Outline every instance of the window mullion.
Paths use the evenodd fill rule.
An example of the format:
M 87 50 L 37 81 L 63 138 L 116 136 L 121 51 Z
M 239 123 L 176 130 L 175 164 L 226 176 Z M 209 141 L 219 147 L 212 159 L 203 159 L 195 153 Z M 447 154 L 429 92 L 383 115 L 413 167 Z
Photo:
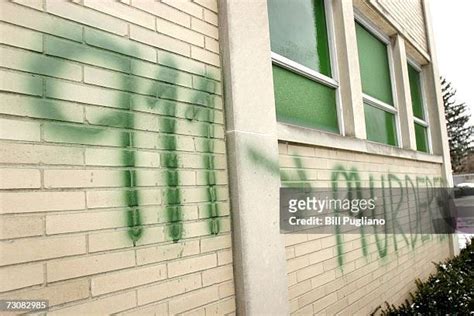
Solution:
M 337 81 L 332 78 L 328 77 L 309 68 L 291 60 L 272 51 L 271 55 L 273 63 L 277 65 L 292 71 L 306 77 L 307 78 L 312 80 L 323 84 L 333 88 L 338 88 L 339 84 Z

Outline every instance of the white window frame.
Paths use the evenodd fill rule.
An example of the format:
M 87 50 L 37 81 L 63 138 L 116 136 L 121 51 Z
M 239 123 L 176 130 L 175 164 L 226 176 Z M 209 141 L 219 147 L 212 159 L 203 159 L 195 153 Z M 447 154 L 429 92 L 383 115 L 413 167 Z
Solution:
M 399 113 L 399 107 L 397 95 L 396 82 L 394 67 L 393 46 L 389 36 L 378 29 L 374 24 L 364 17 L 362 13 L 355 8 L 354 11 L 355 22 L 360 24 L 375 37 L 386 45 L 389 67 L 390 79 L 392 94 L 393 106 L 368 95 L 362 92 L 364 102 L 381 110 L 394 114 L 397 140 L 397 145 L 393 146 L 388 144 L 385 145 L 402 148 L 403 144 L 401 134 L 401 127 Z
M 332 0 L 324 0 L 325 15 L 329 50 L 331 71 L 332 77 L 329 77 L 301 64 L 283 56 L 272 51 L 271 54 L 272 63 L 309 79 L 313 81 L 335 89 L 336 97 L 336 110 L 339 133 L 337 134 L 344 136 L 345 132 L 343 118 L 343 114 L 339 84 L 339 72 L 336 51 L 335 29 L 333 15 Z M 332 132 L 322 130 L 325 132 L 332 133 Z
M 419 73 L 420 85 L 420 90 L 422 100 L 422 104 L 424 120 L 418 118 L 413 115 L 414 122 L 426 128 L 427 134 L 428 152 L 426 153 L 432 154 L 432 146 L 431 133 L 429 119 L 428 106 L 426 100 L 425 85 L 424 80 L 425 82 L 425 77 L 424 72 L 421 66 L 409 56 L 407 56 L 407 63 L 415 69 Z M 416 135 L 415 137 L 415 143 L 416 141 Z M 411 98 L 411 93 L 410 96 Z

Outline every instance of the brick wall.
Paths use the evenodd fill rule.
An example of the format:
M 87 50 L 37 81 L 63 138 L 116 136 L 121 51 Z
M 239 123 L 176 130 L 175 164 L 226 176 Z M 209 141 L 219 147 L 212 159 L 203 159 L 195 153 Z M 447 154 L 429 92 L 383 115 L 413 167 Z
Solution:
M 415 289 L 414 278 L 424 278 L 435 270 L 431 262 L 438 262 L 449 256 L 449 237 L 429 234 L 429 238 L 422 241 L 420 237 L 412 246 L 405 243 L 401 235 L 397 235 L 397 250 L 395 250 L 394 243 L 391 235 L 385 248 L 378 248 L 373 234 L 367 234 L 365 238 L 367 253 L 363 252 L 363 237 L 358 234 L 344 234 L 338 239 L 335 234 L 327 235 L 289 234 L 285 236 L 290 307 L 291 314 L 324 314 L 333 315 L 337 313 L 348 314 L 369 314 L 386 301 L 395 304 L 403 302 L 408 296 L 408 292 Z M 336 166 L 348 170 L 355 168 L 361 180 L 362 187 L 368 187 L 369 177 L 373 176 L 376 181 L 391 174 L 403 179 L 408 176 L 412 179 L 419 177 L 427 177 L 433 181 L 440 178 L 441 172 L 440 164 L 354 152 L 282 142 L 279 144 L 280 164 L 283 175 L 282 184 L 286 186 L 297 183 L 320 188 L 331 188 L 331 178 Z
M 387 0 L 369 0 L 374 4 L 380 6 L 385 16 L 392 19 L 401 33 L 405 35 L 409 40 L 417 44 L 426 52 L 428 52 L 427 36 L 426 32 L 423 6 L 421 0 L 405 0 L 401 1 Z
M 222 92 L 217 19 L 217 2 L 212 0 L 154 2 L 145 0 L 102 1 L 20 0 L 12 2 L 0 0 L 0 47 L 1 94 L 0 113 L 0 257 L 0 298 L 49 299 L 52 314 L 123 313 L 171 313 L 191 312 L 228 314 L 235 311 L 228 194 L 223 120 Z

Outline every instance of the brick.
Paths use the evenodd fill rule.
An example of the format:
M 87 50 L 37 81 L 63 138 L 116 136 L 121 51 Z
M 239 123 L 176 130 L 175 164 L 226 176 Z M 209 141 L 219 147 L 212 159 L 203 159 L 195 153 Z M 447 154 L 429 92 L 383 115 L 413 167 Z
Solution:
M 13 72 L 9 72 L 2 70 L 0 72 L 0 91 L 12 92 L 26 94 L 40 96 L 43 94 L 43 80 L 36 76 L 24 74 Z
M 0 23 L 0 43 L 18 47 L 36 51 L 41 52 L 43 49 L 43 43 L 42 34 L 35 32 L 8 24 Z
M 311 278 L 320 274 L 324 272 L 323 265 L 321 264 L 314 264 L 309 266 L 308 266 L 299 270 L 296 272 L 298 281 L 300 282 Z
M 208 238 L 204 238 L 200 240 L 200 245 L 201 253 L 219 250 L 223 249 L 230 248 L 232 243 L 231 236 L 232 235 L 225 235 L 219 236 L 221 235 L 217 236 L 212 236 Z
M 230 315 L 236 311 L 236 308 L 235 299 L 233 298 L 225 300 L 222 300 L 215 304 L 208 306 L 204 307 L 206 315 Z
M 82 27 L 74 23 L 46 14 L 3 1 L 1 5 L 0 16 L 0 20 L 16 25 L 25 27 L 33 30 L 50 34 L 80 42 L 82 39 Z M 19 37 L 22 41 L 27 42 L 27 38 Z
M 169 36 L 189 43 L 197 46 L 204 47 L 204 36 L 194 31 L 187 27 L 183 27 L 167 21 L 163 19 L 158 18 L 156 21 L 156 28 L 157 32 L 168 35 Z
M 190 74 L 167 67 L 160 66 L 155 64 L 132 60 L 132 72 L 133 74 L 145 77 L 152 79 L 180 85 L 190 87 L 192 87 L 192 77 Z
M 210 38 L 211 37 L 206 37 L 205 40 L 205 48 L 217 54 L 219 54 L 219 42 L 214 39 Z
M 125 38 L 109 34 L 105 32 L 100 31 L 87 28 L 85 31 L 85 41 L 88 45 L 99 47 L 111 51 L 121 53 L 126 55 L 153 62 L 156 62 L 157 56 L 155 49 L 151 47 L 138 43 L 132 42 Z
M 137 289 L 138 304 L 140 305 L 147 304 L 152 302 L 157 301 L 177 295 L 189 292 L 201 287 L 201 278 L 200 274 L 192 274 L 175 279 L 166 281 L 159 284 Z
M 195 185 L 195 177 L 194 172 L 190 171 L 163 171 L 141 170 L 137 170 L 135 173 L 136 186 L 158 186 L 165 185 L 169 180 L 166 179 L 173 177 L 176 177 L 177 181 L 171 184 L 180 186 L 185 185 Z
M 193 58 L 218 67 L 220 66 L 220 60 L 219 55 L 213 53 L 209 51 L 202 49 L 198 47 L 192 46 L 191 49 L 191 57 Z
M 87 204 L 89 208 L 115 207 L 124 206 L 128 205 L 128 195 L 126 191 L 118 190 L 108 190 L 104 191 L 87 191 Z M 138 191 L 138 199 L 140 203 L 140 206 L 151 205 L 161 205 L 161 190 L 155 188 L 153 189 L 142 189 Z
M 57 101 L 50 101 L 26 96 L 7 94 L 0 94 L 2 101 L 0 104 L 0 113 L 35 118 L 44 118 L 48 119 L 72 122 L 83 122 L 83 110 L 82 106 L 76 104 Z
M 43 5 L 42 1 L 34 0 L 14 0 L 13 2 L 38 10 L 42 11 L 43 9 Z
M 92 169 L 88 169 L 84 170 L 45 170 L 43 175 L 44 179 L 44 186 L 47 188 L 71 188 L 94 187 L 118 187 L 125 186 L 124 179 L 129 172 L 127 171 Z
M 221 283 L 225 281 L 232 280 L 233 278 L 233 269 L 232 265 L 228 265 L 220 267 L 213 269 L 209 269 L 202 272 L 202 277 L 203 287 L 211 285 L 218 283 Z
M 44 230 L 43 219 L 39 216 L 4 216 L 6 215 L 0 217 L 0 239 L 12 239 L 24 237 L 38 236 L 43 234 Z
M 303 257 L 298 257 L 294 259 L 288 260 L 287 261 L 287 272 L 290 273 L 303 268 L 309 265 L 309 258 L 306 256 L 301 256 Z
M 36 238 L 15 240 L 10 242 L 4 242 L 0 244 L 1 261 L 0 265 L 4 265 L 48 259 L 81 254 L 86 252 L 85 236 L 69 236 L 55 238 L 51 237 L 45 238 Z
M 194 0 L 192 1 L 204 7 L 217 13 L 218 11 L 218 2 L 215 0 Z
M 125 211 L 109 211 L 105 212 L 93 212 L 77 213 L 54 215 L 46 215 L 46 234 L 54 234 L 70 232 L 75 232 L 111 228 L 118 227 L 122 227 L 126 225 L 126 215 Z
M 192 17 L 191 24 L 191 28 L 196 31 L 203 34 L 215 39 L 219 39 L 218 32 L 218 28 L 215 26 L 211 24 L 205 22 L 199 19 L 193 18 Z
M 175 39 L 137 26 L 131 25 L 130 28 L 130 38 L 137 41 L 159 48 L 180 54 L 186 56 L 190 56 L 190 51 L 189 44 L 184 43 Z
M 79 148 L 71 147 L 51 146 L 26 144 L 15 144 L 3 143 L 0 147 L 0 162 L 5 163 L 28 164 L 67 165 L 79 165 L 84 164 L 83 149 Z
M 76 102 L 86 103 L 118 108 L 129 108 L 130 104 L 129 95 L 125 93 L 99 88 L 56 80 L 46 80 L 46 96 L 53 98 Z
M 43 265 L 41 264 L 31 264 L 29 265 L 24 265 L 4 268 L 0 268 L 0 280 L 3 280 L 0 284 L 0 292 L 9 291 L 38 284 L 42 284 L 44 280 Z
M 235 292 L 234 281 L 232 280 L 233 281 L 226 282 L 218 286 L 219 296 L 221 298 L 223 298 L 236 295 L 235 294 Z M 234 298 L 231 299 L 234 300 Z M 235 310 L 235 305 L 234 308 Z
M 18 140 L 31 141 L 40 141 L 40 125 L 38 122 L 26 121 L 7 119 L 0 119 L 0 139 Z
M 217 266 L 217 258 L 215 254 L 211 254 L 209 255 L 201 256 L 168 263 L 168 276 L 171 277 L 179 276 L 181 275 L 204 270 Z
M 191 137 L 187 137 L 183 136 L 175 137 L 176 143 L 170 141 L 171 137 L 168 135 L 163 135 L 141 132 L 135 132 L 134 134 L 135 136 L 133 140 L 133 148 L 159 149 L 171 150 L 182 151 L 193 151 L 194 149 L 193 139 Z
M 220 83 L 216 81 L 208 79 L 204 77 L 198 76 L 193 76 L 193 87 L 198 90 L 204 91 L 215 94 L 221 94 L 222 92 Z M 208 115 L 207 121 L 213 122 L 215 120 L 214 119 L 213 115 Z
M 126 270 L 92 278 L 91 283 L 91 292 L 93 296 L 95 296 L 130 288 L 149 283 L 157 282 L 166 278 L 166 265 L 162 264 L 162 265 L 149 266 L 142 268 L 134 268 L 130 270 Z
M 174 54 L 160 50 L 158 53 L 158 63 L 164 65 L 174 68 L 193 73 L 203 75 L 205 74 L 205 65 L 200 62 Z
M 96 274 L 125 268 L 134 266 L 135 262 L 134 251 L 124 251 L 126 252 L 110 253 L 99 255 L 91 255 L 83 257 L 66 259 L 47 262 L 47 270 L 48 282 L 52 282 L 67 279 L 83 276 Z
M 160 166 L 160 154 L 155 152 L 139 151 L 132 151 L 113 149 L 103 149 L 87 148 L 85 153 L 86 165 L 101 166 L 131 166 L 155 168 Z
M 312 253 L 321 249 L 321 244 L 320 240 L 313 240 L 311 241 L 299 244 L 295 246 L 295 255 L 298 256 L 304 255 L 310 253 Z
M 66 62 L 53 58 L 16 49 L 5 48 L 1 47 L 0 50 L 0 56 L 3 56 L 0 60 L 0 66 L 8 68 L 56 77 L 78 81 L 82 80 L 82 71 L 80 66 L 78 65 Z
M 168 310 L 168 304 L 166 301 L 165 303 L 161 303 L 149 305 L 148 304 L 146 308 L 135 309 L 131 311 L 128 311 L 122 314 L 129 316 L 142 316 L 147 315 L 145 316 L 165 315 L 169 315 Z
M 10 169 L 2 168 L 0 171 L 0 189 L 19 189 L 34 188 L 38 188 L 41 186 L 40 171 L 36 169 Z
M 94 145 L 104 145 L 109 146 L 122 147 L 129 142 L 129 133 L 118 131 L 113 129 L 99 128 L 92 128 L 85 125 L 78 126 L 43 123 L 43 138 L 45 141 L 59 143 L 83 144 Z
M 222 76 L 220 68 L 209 65 L 206 65 L 206 76 L 210 79 L 212 79 L 217 81 L 221 81 L 222 80 Z
M 75 305 L 68 307 L 62 308 L 58 310 L 49 311 L 47 315 L 55 315 L 53 316 L 62 315 L 83 315 L 90 314 L 92 310 L 95 314 L 114 314 L 131 308 L 135 306 L 135 294 L 132 290 L 132 292 L 121 293 L 113 296 L 109 296 L 105 298 L 101 298 L 97 300 L 88 301 L 84 303 Z
M 47 36 L 45 39 L 44 49 L 46 54 L 80 62 L 125 72 L 130 72 L 130 62 L 124 57 L 85 45 L 53 37 Z M 104 45 L 108 44 L 110 48 L 115 46 L 111 43 L 103 42 Z
M 209 10 L 204 10 L 204 20 L 207 22 L 216 26 L 218 26 L 218 15 L 215 13 Z
M 177 9 L 199 18 L 202 18 L 203 14 L 203 8 L 198 5 L 189 1 L 181 0 L 175 1 L 177 0 L 165 0 L 161 1 Z
M 155 18 L 151 15 L 122 4 L 112 0 L 104 0 L 100 1 L 90 0 L 84 0 L 84 6 L 89 7 L 101 12 L 106 13 L 110 15 L 142 26 L 151 29 L 155 29 Z
M 0 296 L 0 298 L 11 298 L 12 296 L 19 300 L 48 300 L 50 307 L 87 298 L 89 297 L 89 280 L 85 279 L 80 279 L 78 280 L 69 280 L 66 282 L 62 282 L 53 284 L 49 284 L 45 287 L 28 289 L 12 292 L 8 295 Z
M 151 13 L 154 15 L 186 27 L 190 27 L 190 19 L 189 15 L 185 14 L 185 13 L 161 3 L 157 2 L 153 2 L 146 0 L 132 0 L 131 2 L 132 6 L 139 8 L 144 11 Z
M 83 209 L 85 206 L 84 192 L 5 192 L 0 194 L 0 199 L 2 202 L 0 205 L 0 213 L 14 213 L 33 212 Z
M 114 18 L 102 13 L 92 10 L 83 7 L 63 0 L 46 0 L 46 7 L 48 12 L 61 17 L 94 27 L 113 33 L 123 36 L 123 35 L 127 35 L 128 30 L 127 27 L 127 23 L 121 20 Z
M 169 305 L 169 313 L 173 315 L 192 309 L 199 306 L 202 306 L 219 299 L 218 291 L 218 287 L 209 287 L 194 291 L 190 293 L 174 299 L 170 300 Z
M 184 242 L 174 243 L 165 245 L 161 245 L 139 249 L 138 248 L 136 252 L 137 260 L 137 264 L 142 265 L 151 263 L 160 262 L 180 258 L 186 256 L 194 255 L 199 253 L 199 241 L 186 241 Z
M 119 190 L 108 190 L 104 191 L 102 190 L 100 191 L 90 191 L 86 193 L 87 199 L 87 204 L 89 208 L 117 207 L 123 206 L 127 205 L 126 199 L 127 193 Z
M 89 252 L 94 252 L 133 247 L 133 243 L 128 234 L 128 229 L 114 231 L 102 232 L 89 235 Z M 163 226 L 154 227 L 144 226 L 143 236 L 136 242 L 136 246 L 155 244 L 164 242 L 166 239 L 164 228 Z M 140 208 L 140 213 L 142 216 L 142 222 L 146 224 L 146 220 L 143 217 L 143 208 Z
M 125 128 L 132 128 L 149 131 L 158 131 L 164 128 L 160 128 L 159 121 L 157 117 L 153 115 L 142 113 L 134 113 L 94 107 L 88 107 L 86 110 L 86 120 L 91 124 L 106 126 L 111 126 Z

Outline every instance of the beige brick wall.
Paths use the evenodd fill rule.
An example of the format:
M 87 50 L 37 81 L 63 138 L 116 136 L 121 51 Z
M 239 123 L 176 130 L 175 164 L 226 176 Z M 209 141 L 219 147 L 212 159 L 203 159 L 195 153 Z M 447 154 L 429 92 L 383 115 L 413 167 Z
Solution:
M 372 2 L 376 2 L 383 9 L 385 14 L 393 19 L 402 34 L 404 34 L 410 40 L 415 42 L 428 53 L 427 37 L 422 1 L 420 0 L 405 0 L 401 1 L 397 0 L 371 0 Z
M 50 299 L 51 314 L 90 314 L 113 313 L 160 314 L 171 313 L 231 314 L 235 312 L 227 170 L 225 153 L 217 1 L 82 0 L 78 1 L 54 0 L 0 0 L 0 96 L 0 299 Z
M 434 271 L 433 262 L 438 262 L 449 256 L 449 237 L 437 235 L 430 235 L 428 240 L 421 241 L 419 237 L 413 247 L 406 244 L 401 236 L 397 236 L 398 250 L 395 250 L 393 239 L 389 237 L 385 255 L 378 249 L 373 234 L 366 235 L 367 251 L 365 255 L 362 248 L 362 236 L 358 234 L 344 234 L 339 241 L 335 234 L 327 235 L 289 234 L 285 236 L 290 307 L 291 314 L 325 314 L 332 315 L 339 312 L 345 315 L 356 313 L 361 314 L 369 314 L 386 301 L 395 304 L 403 302 L 408 296 L 408 292 L 415 289 L 414 278 L 424 278 Z M 413 179 L 417 177 L 427 177 L 435 182 L 441 176 L 441 165 L 439 164 L 326 148 L 300 145 L 291 143 L 281 142 L 279 146 L 280 151 L 280 166 L 282 173 L 282 184 L 286 186 L 292 184 L 304 184 L 322 188 L 331 188 L 331 176 L 335 167 L 341 166 L 347 170 L 356 168 L 363 187 L 368 187 L 369 175 L 379 180 L 381 176 L 391 174 L 403 179 L 406 175 Z

